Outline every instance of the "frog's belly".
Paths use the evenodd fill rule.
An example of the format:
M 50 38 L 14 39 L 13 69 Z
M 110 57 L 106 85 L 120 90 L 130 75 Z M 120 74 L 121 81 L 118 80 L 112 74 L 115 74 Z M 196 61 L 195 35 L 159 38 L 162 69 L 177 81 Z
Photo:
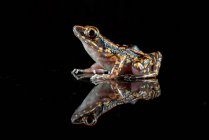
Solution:
M 100 61 L 99 63 L 103 66 L 105 70 L 111 71 L 115 64 L 115 61 L 109 61 L 107 60 L 106 62 L 104 58 L 104 61 Z M 132 72 L 131 67 L 131 63 L 125 63 L 122 68 L 120 72 L 119 71 L 119 75 L 122 74 L 131 74 Z
M 111 71 L 115 63 L 115 61 L 111 61 L 107 58 L 105 58 L 99 57 L 101 58 L 96 61 L 96 62 L 102 65 L 105 70 Z
M 105 70 L 111 71 L 112 67 L 113 67 L 116 60 L 115 57 L 113 60 L 113 57 L 108 57 L 104 55 L 106 54 L 97 51 L 95 48 L 91 47 L 90 47 L 84 42 L 82 42 L 85 49 L 91 58 L 97 63 L 101 64 Z

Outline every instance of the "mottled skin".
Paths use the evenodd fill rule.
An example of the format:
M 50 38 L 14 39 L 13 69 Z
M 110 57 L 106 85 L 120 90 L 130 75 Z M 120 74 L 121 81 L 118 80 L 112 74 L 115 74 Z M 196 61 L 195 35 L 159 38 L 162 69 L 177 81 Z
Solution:
M 75 69 L 71 72 L 76 73 L 92 73 L 96 74 L 90 78 L 93 79 L 114 79 L 120 75 L 125 75 L 129 74 L 133 75 L 137 78 L 146 78 L 155 77 L 158 75 L 161 64 L 162 56 L 160 52 L 155 52 L 148 54 L 141 51 L 138 47 L 134 46 L 121 45 L 115 44 L 100 34 L 98 29 L 96 27 L 92 26 L 79 26 L 77 25 L 73 27 L 73 31 L 75 35 L 76 36 L 77 36 L 82 43 L 84 47 L 87 52 L 96 63 L 91 66 L 90 68 L 84 69 Z M 109 74 L 104 74 L 107 73 Z
M 101 83 L 93 88 L 89 93 L 80 106 L 76 109 L 71 118 L 72 123 L 76 124 L 80 124 L 91 125 L 89 126 L 95 125 L 99 117 L 110 110 L 119 105 L 130 103 L 134 104 L 140 99 L 145 100 L 149 100 L 157 97 L 160 96 L 161 92 L 159 83 L 157 79 L 137 79 L 139 80 L 132 81 L 130 82 L 118 80 L 107 80 L 101 81 Z

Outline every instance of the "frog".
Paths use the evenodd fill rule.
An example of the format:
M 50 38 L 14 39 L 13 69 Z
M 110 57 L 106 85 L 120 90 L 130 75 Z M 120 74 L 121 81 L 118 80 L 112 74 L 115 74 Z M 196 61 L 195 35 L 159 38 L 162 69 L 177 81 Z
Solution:
M 93 65 L 88 68 L 84 69 L 73 69 L 72 73 L 78 74 L 79 73 L 90 73 L 94 74 L 90 79 L 92 80 L 99 79 L 108 80 L 115 79 L 118 77 L 130 75 L 136 79 L 145 78 L 153 78 L 158 76 L 161 65 L 162 55 L 160 51 L 149 53 L 144 53 L 138 46 L 134 45 L 130 45 L 122 44 L 124 45 L 117 44 L 113 42 L 109 39 L 102 35 L 97 27 L 89 25 L 83 26 L 79 25 L 75 25 L 73 28 L 73 32 L 76 37 L 80 40 L 84 48 L 89 55 L 95 62 Z
M 148 79 L 136 79 L 135 81 L 115 80 L 102 80 L 95 86 L 92 89 L 77 109 L 73 113 L 71 118 L 71 122 L 74 124 L 83 124 L 89 126 L 93 126 L 97 124 L 99 117 L 100 117 L 107 112 L 120 105 L 129 104 L 135 104 L 140 100 L 152 100 L 160 96 L 161 94 L 161 90 L 160 85 L 158 81 L 159 80 L 154 78 Z

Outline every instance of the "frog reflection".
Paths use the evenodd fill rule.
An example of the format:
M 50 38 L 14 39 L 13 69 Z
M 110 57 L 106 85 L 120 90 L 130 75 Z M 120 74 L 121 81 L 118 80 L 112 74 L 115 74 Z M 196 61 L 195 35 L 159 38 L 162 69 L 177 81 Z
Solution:
M 98 85 L 93 88 L 87 96 L 82 103 L 75 111 L 72 116 L 71 120 L 73 124 L 84 124 L 90 126 L 92 126 L 96 124 L 99 117 L 106 112 L 119 105 L 129 103 L 135 104 L 139 99 L 148 100 L 160 96 L 161 92 L 159 83 L 157 79 L 139 79 L 141 80 L 129 81 L 113 80 L 101 81 Z

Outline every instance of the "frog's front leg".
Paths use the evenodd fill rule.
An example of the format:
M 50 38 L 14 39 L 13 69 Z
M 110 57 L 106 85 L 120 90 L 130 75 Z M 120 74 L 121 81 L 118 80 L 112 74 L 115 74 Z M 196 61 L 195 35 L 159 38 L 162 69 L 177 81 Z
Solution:
M 97 63 L 93 64 L 90 68 L 84 69 L 75 69 L 71 72 L 76 74 L 80 73 L 95 74 L 101 74 L 109 72 L 103 68 L 101 64 Z
M 111 74 L 101 74 L 103 75 L 96 74 L 91 77 L 91 80 L 100 79 L 104 79 L 102 80 L 109 79 L 113 79 L 117 77 L 121 71 L 123 67 L 125 62 L 126 62 L 125 59 L 126 61 L 126 56 L 122 56 L 116 60 L 114 65 L 110 73 Z

